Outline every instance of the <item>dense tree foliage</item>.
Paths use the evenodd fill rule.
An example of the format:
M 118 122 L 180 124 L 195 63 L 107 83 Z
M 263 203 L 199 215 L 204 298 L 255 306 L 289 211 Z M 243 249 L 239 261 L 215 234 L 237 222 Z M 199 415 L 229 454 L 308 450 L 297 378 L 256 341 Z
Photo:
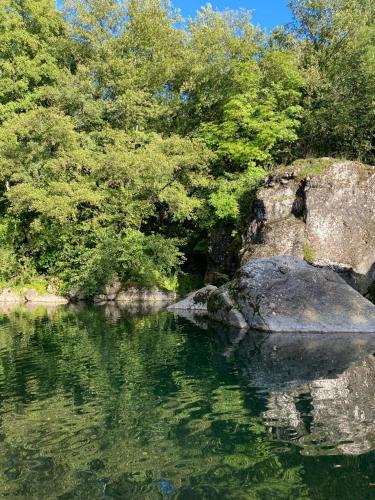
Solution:
M 176 276 L 186 253 L 198 244 L 217 223 L 230 221 L 235 229 L 244 202 L 268 170 L 298 154 L 342 154 L 371 161 L 374 126 L 374 6 L 368 0 L 295 0 L 291 3 L 296 23 L 267 36 L 251 24 L 248 12 L 215 12 L 210 6 L 201 9 L 195 18 L 185 23 L 171 6 L 161 0 L 66 0 L 63 11 L 58 11 L 53 0 L 0 0 L 0 281 L 23 284 L 36 279 L 52 280 L 64 291 L 81 286 L 91 295 L 116 274 L 125 282 L 176 288 Z
M 375 4 L 370 0 L 291 0 L 291 6 L 295 21 L 292 32 L 300 55 L 300 66 L 305 78 L 304 99 L 304 112 L 300 134 L 299 151 L 303 154 L 344 156 L 374 162 L 375 104 Z

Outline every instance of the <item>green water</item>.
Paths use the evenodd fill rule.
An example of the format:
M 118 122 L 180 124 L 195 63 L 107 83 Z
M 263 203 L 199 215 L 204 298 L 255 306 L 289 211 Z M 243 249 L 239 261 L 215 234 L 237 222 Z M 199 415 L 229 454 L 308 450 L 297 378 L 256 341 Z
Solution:
M 244 337 L 223 328 L 202 324 L 198 325 L 164 312 L 151 315 L 133 315 L 112 309 L 88 308 L 77 309 L 62 308 L 56 311 L 8 312 L 0 315 L 0 498 L 50 499 L 188 499 L 358 499 L 375 498 L 375 395 L 374 338 L 309 337 L 293 338 L 277 336 L 272 337 L 251 333 Z

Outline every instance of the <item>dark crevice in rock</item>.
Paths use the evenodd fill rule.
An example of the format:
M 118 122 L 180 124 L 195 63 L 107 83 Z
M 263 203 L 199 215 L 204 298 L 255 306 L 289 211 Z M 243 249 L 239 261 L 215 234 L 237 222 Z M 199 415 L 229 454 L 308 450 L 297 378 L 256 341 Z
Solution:
M 262 235 L 263 231 L 262 230 L 264 226 L 265 222 L 265 206 L 263 200 L 256 200 L 254 204 L 253 218 L 253 222 L 250 226 L 249 231 L 249 236 L 253 244 L 262 244 L 263 242 Z
M 301 219 L 306 222 L 307 211 L 306 202 L 306 186 L 307 182 L 306 180 L 302 180 L 300 185 L 297 190 L 295 199 L 293 203 L 291 213 L 297 218 Z

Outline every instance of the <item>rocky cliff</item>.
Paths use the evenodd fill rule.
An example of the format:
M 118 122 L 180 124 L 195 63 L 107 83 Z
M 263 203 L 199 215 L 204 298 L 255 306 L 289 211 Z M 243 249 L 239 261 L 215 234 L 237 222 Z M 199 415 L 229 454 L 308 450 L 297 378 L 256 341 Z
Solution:
M 374 294 L 375 272 L 375 167 L 353 162 L 323 158 L 319 159 L 298 161 L 288 167 L 283 168 L 270 175 L 259 192 L 252 208 L 241 252 L 241 265 L 245 264 L 254 259 L 282 255 L 288 255 L 301 258 L 317 266 L 330 267 L 337 271 L 355 288 L 364 294 Z

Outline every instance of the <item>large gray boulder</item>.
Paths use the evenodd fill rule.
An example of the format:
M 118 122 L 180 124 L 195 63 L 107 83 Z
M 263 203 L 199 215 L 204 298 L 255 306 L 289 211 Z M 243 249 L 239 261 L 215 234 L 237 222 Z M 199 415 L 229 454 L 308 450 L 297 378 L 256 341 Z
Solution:
M 241 253 L 241 265 L 258 258 L 265 258 L 277 255 L 288 255 L 300 258 L 319 266 L 329 267 L 341 273 L 344 279 L 363 294 L 370 293 L 375 281 L 375 167 L 364 165 L 360 163 L 324 158 L 300 161 L 277 171 L 268 178 L 258 193 L 252 209 Z
M 210 286 L 193 293 L 183 300 L 169 307 L 170 311 L 189 311 L 240 329 L 249 328 L 266 332 L 353 333 L 375 333 L 375 306 L 350 286 L 336 273 L 330 269 L 315 267 L 303 260 L 287 256 L 280 256 L 267 259 L 256 259 L 238 270 L 233 281 L 219 288 Z
M 235 299 L 238 307 L 250 327 L 259 330 L 271 332 L 368 332 L 375 332 L 375 306 L 353 289 L 334 271 L 315 267 L 300 259 L 280 256 L 267 259 L 259 259 L 251 262 L 239 269 L 234 280 L 231 285 L 232 295 Z

